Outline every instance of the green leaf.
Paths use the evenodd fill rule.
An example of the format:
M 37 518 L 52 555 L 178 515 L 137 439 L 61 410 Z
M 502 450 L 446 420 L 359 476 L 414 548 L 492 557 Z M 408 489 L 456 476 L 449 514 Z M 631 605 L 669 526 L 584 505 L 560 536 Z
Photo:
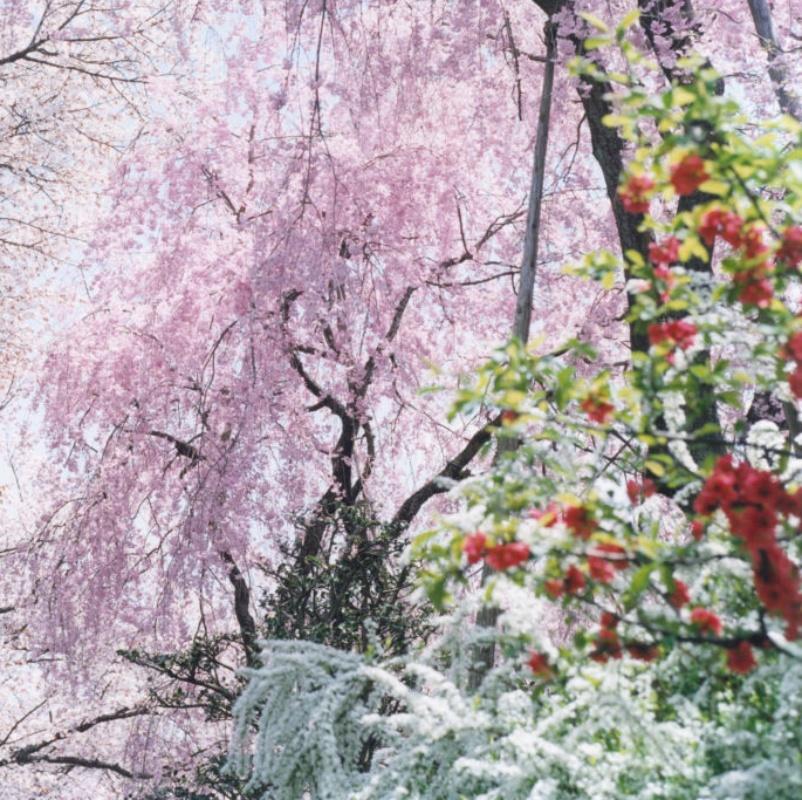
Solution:
M 624 597 L 624 603 L 627 610 L 633 608 L 640 596 L 649 585 L 651 574 L 657 566 L 653 563 L 649 563 L 639 568 L 632 576 L 629 587 Z
M 592 50 L 607 46 L 610 42 L 609 37 L 599 36 L 586 38 L 583 43 L 584 48 L 589 51 Z
M 665 469 L 663 465 L 654 459 L 650 459 L 645 462 L 645 467 L 653 474 L 658 477 L 662 477 L 665 473 Z
M 634 9 L 625 15 L 617 27 L 618 27 L 618 30 L 626 30 L 632 26 L 640 17 L 640 12 L 638 9 Z
M 631 124 L 630 118 L 622 115 L 612 114 L 608 114 L 602 117 L 602 122 L 606 127 L 610 127 L 612 128 Z
M 699 190 L 712 195 L 720 196 L 724 196 L 730 191 L 730 185 L 722 181 L 710 179 L 704 182 L 699 186 Z
M 579 12 L 579 16 L 599 31 L 606 33 L 610 30 L 608 27 L 601 19 L 589 12 Z

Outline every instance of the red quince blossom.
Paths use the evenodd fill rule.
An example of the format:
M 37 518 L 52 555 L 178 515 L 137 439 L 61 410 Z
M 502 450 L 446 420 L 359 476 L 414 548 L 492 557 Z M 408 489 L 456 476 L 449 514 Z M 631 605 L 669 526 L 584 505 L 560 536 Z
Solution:
M 618 189 L 618 194 L 621 200 L 623 206 L 626 211 L 633 214 L 644 214 L 648 212 L 649 208 L 649 200 L 655 185 L 654 181 L 649 177 L 645 175 L 636 175 L 628 178 L 625 184 Z
M 701 157 L 695 154 L 689 154 L 671 169 L 670 180 L 677 194 L 681 196 L 689 195 L 698 189 L 701 184 L 708 180 L 710 176 Z
M 785 346 L 782 350 L 781 355 L 785 357 L 790 356 L 796 363 L 796 367 L 794 371 L 789 374 L 788 379 L 789 385 L 794 396 L 798 398 L 802 398 L 802 331 L 798 331 L 792 334 Z
M 493 569 L 497 571 L 502 571 L 514 567 L 530 558 L 530 550 L 528 546 L 521 542 L 512 542 L 494 546 L 487 549 L 485 553 L 485 562 Z
M 703 633 L 709 633 L 717 636 L 721 634 L 722 628 L 722 624 L 720 618 L 712 611 L 700 607 L 695 609 L 691 612 L 690 619 L 692 624 L 698 628 Z
M 618 635 L 616 631 L 610 628 L 602 627 L 598 632 L 594 640 L 595 644 L 595 648 L 590 654 L 590 658 L 600 663 L 606 663 L 610 658 L 619 659 L 622 655 L 622 646 Z
M 736 488 L 737 480 L 732 455 L 725 455 L 718 459 L 710 476 L 706 481 L 700 493 L 694 502 L 694 511 L 703 516 L 708 516 L 720 507 L 727 508 L 737 499 L 738 493 Z
M 627 645 L 627 650 L 630 656 L 635 659 L 646 662 L 651 662 L 656 660 L 659 656 L 659 650 L 657 645 L 633 642 Z
M 798 364 L 802 363 L 802 331 L 797 331 L 790 336 L 785 348 L 785 353 Z
M 568 506 L 563 511 L 562 515 L 564 523 L 575 536 L 586 541 L 590 537 L 596 527 L 596 522 L 591 513 L 583 506 Z
M 667 266 L 662 264 L 655 267 L 653 271 L 654 277 L 665 283 L 667 290 L 671 290 L 675 283 L 675 276 L 672 270 Z M 670 296 L 670 291 L 662 291 L 660 294 L 660 298 L 663 303 L 667 302 Z M 646 288 L 648 291 L 648 283 Z
M 519 418 L 520 414 L 516 411 L 507 409 L 501 413 L 501 421 L 506 424 L 510 424 L 515 422 Z
M 693 344 L 698 330 L 693 322 L 683 319 L 681 320 L 672 320 L 662 323 L 653 323 L 648 326 L 647 331 L 649 341 L 652 346 L 663 344 L 669 345 L 673 348 L 678 347 L 683 350 L 688 350 Z
M 661 243 L 649 243 L 649 260 L 657 267 L 661 266 L 665 267 L 678 261 L 680 242 L 676 237 L 670 236 Z
M 695 541 L 701 541 L 705 530 L 705 524 L 700 520 L 694 520 L 691 525 L 691 534 Z
M 563 585 L 566 593 L 571 595 L 575 595 L 581 592 L 586 587 L 586 580 L 584 575 L 575 565 L 571 565 L 567 570 Z
M 590 576 L 595 580 L 601 583 L 607 583 L 611 582 L 615 575 L 615 569 L 611 563 L 607 560 L 596 556 L 588 556 L 588 565 Z
M 554 673 L 549 663 L 548 658 L 545 654 L 538 652 L 532 652 L 529 657 L 527 663 L 532 672 L 539 677 L 546 679 L 552 678 Z
M 779 545 L 772 541 L 755 548 L 752 554 L 754 571 L 753 578 L 756 592 L 767 611 L 782 616 L 786 622 L 786 638 L 793 640 L 797 639 L 802 621 L 802 591 L 800 591 L 800 577 L 798 569 Z
M 549 579 L 544 582 L 544 589 L 546 593 L 551 599 L 556 600 L 562 595 L 565 590 L 565 586 L 563 581 L 558 579 Z
M 597 558 L 604 559 L 616 570 L 626 570 L 630 563 L 626 557 L 626 550 L 622 546 L 610 543 L 600 543 L 595 546 L 591 555 Z
M 802 365 L 798 365 L 793 372 L 789 374 L 788 379 L 789 386 L 795 397 L 802 399 Z
M 743 225 L 743 219 L 735 213 L 719 209 L 713 209 L 702 215 L 700 226 L 698 230 L 699 234 L 708 247 L 714 247 L 716 236 L 720 236 L 729 244 L 734 247 L 740 246 L 742 242 L 741 235 L 741 229 Z
M 560 515 L 559 506 L 555 503 L 549 503 L 545 509 L 530 509 L 529 514 L 530 518 L 537 520 L 543 527 L 553 527 L 558 520 Z
M 764 308 L 768 307 L 773 297 L 773 287 L 770 281 L 764 277 L 761 269 L 750 269 L 738 272 L 733 277 L 733 281 L 741 287 L 738 293 L 738 300 L 745 305 L 753 305 L 759 308 Z
M 655 494 L 657 489 L 656 485 L 652 479 L 648 478 L 641 480 L 631 479 L 627 481 L 626 486 L 628 498 L 633 505 L 636 505 L 645 499 Z
M 674 590 L 669 594 L 668 601 L 671 606 L 678 610 L 690 602 L 690 593 L 688 587 L 683 581 L 674 578 Z
M 600 627 L 608 629 L 614 629 L 618 626 L 620 619 L 616 614 L 607 611 L 603 611 L 600 617 Z
M 758 226 L 753 225 L 746 230 L 743 235 L 741 244 L 743 247 L 748 258 L 753 259 L 766 255 L 770 249 L 763 239 L 764 229 Z
M 777 258 L 789 266 L 795 267 L 802 263 L 802 227 L 796 226 L 789 226 L 783 233 L 782 243 L 777 253 Z
M 790 639 L 797 638 L 802 622 L 802 583 L 797 569 L 776 540 L 776 529 L 780 521 L 780 515 L 802 515 L 802 495 L 799 490 L 791 494 L 787 492 L 777 478 L 769 472 L 758 470 L 747 463 L 735 466 L 731 455 L 719 459 L 693 505 L 697 513 L 708 515 L 720 507 L 727 517 L 732 533 L 742 542 L 752 561 L 755 592 L 766 610 L 783 617 L 787 626 L 786 636 Z
M 482 558 L 485 552 L 486 544 L 486 535 L 480 531 L 467 537 L 463 543 L 463 551 L 467 558 L 468 564 L 472 565 L 478 563 Z
M 614 411 L 614 406 L 607 402 L 598 399 L 590 395 L 581 403 L 581 407 L 592 421 L 601 424 L 607 424 Z
M 752 648 L 749 643 L 745 641 L 741 641 L 734 647 L 729 649 L 727 653 L 727 666 L 730 671 L 740 674 L 745 674 L 754 669 L 757 665 Z

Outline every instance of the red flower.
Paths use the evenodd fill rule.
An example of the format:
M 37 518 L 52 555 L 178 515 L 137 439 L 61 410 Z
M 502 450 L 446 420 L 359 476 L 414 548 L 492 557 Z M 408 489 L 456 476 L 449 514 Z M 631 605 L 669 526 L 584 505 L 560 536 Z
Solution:
M 664 282 L 669 289 L 673 287 L 675 280 L 674 272 L 667 266 L 663 265 L 659 265 L 654 268 L 653 273 L 654 277 Z M 666 292 L 661 294 L 661 299 L 665 302 L 664 298 L 668 296 Z
M 713 472 L 706 482 L 694 503 L 694 511 L 702 516 L 707 516 L 711 514 L 720 506 L 728 509 L 738 497 L 736 486 L 737 481 L 734 467 L 731 456 L 723 456 L 716 461 Z
M 481 532 L 477 532 L 467 537 L 463 543 L 463 551 L 466 555 L 468 564 L 475 564 L 481 559 L 485 552 L 486 540 L 485 534 Z
M 764 229 L 753 225 L 748 228 L 742 237 L 742 244 L 748 258 L 753 259 L 768 253 L 769 249 L 763 239 Z
M 740 497 L 747 503 L 773 508 L 777 505 L 784 493 L 783 487 L 771 473 L 755 469 L 745 462 L 744 464 L 740 465 L 737 472 Z
M 715 613 L 703 608 L 695 608 L 691 613 L 690 617 L 692 624 L 699 628 L 700 632 L 705 633 L 709 633 L 717 636 L 721 634 L 722 628 L 722 624 L 720 619 Z
M 649 260 L 656 266 L 667 266 L 678 261 L 680 242 L 676 237 L 670 236 L 661 243 L 649 243 Z
M 615 577 L 615 570 L 612 564 L 605 559 L 594 556 L 588 556 L 588 562 L 589 572 L 592 578 L 597 581 L 603 583 L 609 583 Z
M 568 567 L 564 581 L 564 588 L 567 594 L 575 595 L 579 593 L 585 588 L 586 582 L 584 575 L 574 564 Z
M 618 194 L 621 200 L 623 206 L 626 211 L 633 214 L 644 214 L 648 212 L 649 208 L 649 199 L 654 188 L 655 184 L 653 180 L 644 174 L 640 176 L 632 176 L 627 180 L 625 184 L 618 189 Z
M 544 510 L 536 509 L 531 509 L 528 514 L 531 518 L 536 520 L 545 527 L 552 527 L 557 521 L 559 517 L 559 506 L 555 503 L 549 503 Z
M 596 523 L 592 516 L 586 508 L 582 506 L 569 506 L 564 509 L 562 514 L 564 523 L 571 531 L 576 536 L 581 539 L 587 540 L 591 535 L 595 529 Z
M 620 620 L 617 615 L 607 611 L 603 611 L 600 618 L 600 627 L 608 629 L 615 629 L 617 626 Z
M 802 261 L 802 227 L 794 226 L 789 226 L 783 233 L 782 243 L 777 253 L 777 258 L 792 267 L 797 267 Z
M 798 398 L 802 398 L 802 365 L 799 365 L 788 377 L 788 382 L 794 396 Z
M 548 658 L 545 654 L 537 652 L 532 652 L 527 662 L 529 667 L 535 675 L 545 679 L 549 679 L 553 677 L 553 671 L 548 662 Z
M 785 514 L 792 514 L 802 521 L 802 489 L 798 489 L 792 493 L 784 492 L 777 507 Z
M 799 364 L 802 360 L 802 331 L 797 331 L 789 338 L 785 348 L 789 356 Z
M 501 544 L 487 549 L 485 556 L 486 563 L 493 569 L 498 571 L 502 571 L 515 566 L 527 560 L 530 556 L 530 550 L 528 546 L 521 542 L 510 542 L 512 543 Z
M 591 420 L 600 424 L 606 424 L 614 411 L 614 405 L 597 399 L 591 396 L 587 398 L 581 403 L 581 407 L 586 413 Z
M 704 533 L 704 523 L 700 520 L 694 520 L 691 525 L 691 533 L 695 541 L 701 541 Z
M 737 214 L 719 209 L 712 209 L 702 216 L 698 232 L 709 248 L 714 245 L 716 236 L 721 236 L 726 242 L 735 247 L 741 245 L 741 229 L 744 221 Z
M 800 590 L 800 575 L 796 566 L 776 542 L 772 541 L 753 550 L 754 582 L 757 595 L 767 610 L 782 616 L 787 624 L 786 638 L 793 639 L 797 637 L 802 618 L 802 594 Z
M 558 599 L 563 593 L 565 588 L 562 580 L 556 579 L 549 579 L 544 582 L 544 590 L 549 597 L 554 600 Z
M 668 323 L 670 336 L 677 344 L 681 349 L 686 350 L 692 346 L 697 330 L 695 324 L 685 319 L 671 321 Z
M 659 657 L 659 651 L 658 646 L 641 643 L 631 643 L 627 645 L 627 650 L 631 657 L 635 659 L 647 662 L 651 662 L 655 660 Z
M 677 194 L 681 196 L 692 194 L 703 183 L 711 177 L 705 167 L 704 162 L 701 157 L 695 154 L 685 156 L 677 165 L 671 169 L 670 180 Z
M 727 514 L 733 534 L 744 540 L 751 549 L 763 542 L 772 540 L 777 522 L 777 516 L 772 508 L 761 508 L 753 506 L 731 508 Z
M 695 324 L 685 319 L 680 320 L 673 320 L 663 323 L 654 323 L 648 326 L 647 331 L 650 344 L 654 346 L 665 342 L 673 347 L 677 346 L 684 350 L 688 349 L 693 345 L 695 337 L 698 331 Z
M 618 635 L 614 629 L 603 627 L 598 632 L 595 638 L 595 650 L 590 654 L 590 658 L 603 664 L 610 658 L 616 659 L 621 658 L 622 652 L 621 644 Z
M 602 543 L 596 545 L 591 555 L 597 558 L 605 558 L 608 563 L 617 570 L 625 570 L 629 565 L 629 561 L 625 558 L 626 554 L 626 550 L 622 547 L 618 545 L 610 543 Z
M 641 481 L 632 479 L 627 481 L 626 485 L 628 498 L 633 505 L 636 505 L 644 499 L 649 497 L 655 494 L 657 488 L 654 482 L 650 478 L 646 478 Z
M 690 601 L 690 595 L 689 590 L 686 584 L 680 580 L 674 579 L 674 589 L 669 595 L 668 600 L 669 604 L 676 609 L 680 609 Z
M 733 276 L 733 281 L 741 287 L 738 294 L 738 300 L 745 305 L 752 305 L 762 308 L 767 308 L 773 296 L 773 288 L 771 282 L 763 276 L 764 272 L 762 269 L 751 269 L 738 272 Z
M 507 409 L 501 413 L 501 419 L 503 423 L 508 424 L 514 423 L 520 415 L 517 411 Z
M 729 649 L 727 653 L 727 667 L 733 672 L 741 674 L 745 674 L 754 669 L 757 665 L 752 648 L 749 643 L 745 641 L 741 641 L 734 647 Z

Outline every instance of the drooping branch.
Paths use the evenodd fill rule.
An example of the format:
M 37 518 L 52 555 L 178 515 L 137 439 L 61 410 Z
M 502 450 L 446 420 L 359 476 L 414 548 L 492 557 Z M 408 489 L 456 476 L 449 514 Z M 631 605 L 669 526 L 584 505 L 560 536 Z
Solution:
M 15 749 L 6 757 L 0 760 L 0 768 L 18 765 L 31 765 L 37 763 L 61 764 L 66 766 L 109 771 L 126 778 L 142 780 L 152 778 L 149 774 L 131 771 L 117 764 L 93 758 L 44 752 L 49 747 L 64 740 L 73 734 L 86 732 L 101 724 L 128 719 L 140 716 L 153 714 L 153 710 L 146 706 L 137 706 L 133 707 L 124 707 L 112 712 L 105 713 L 79 723 L 44 740 Z M 8 739 L 10 733 L 3 739 L 4 744 Z M 26 717 L 34 712 L 29 712 Z
M 175 448 L 177 455 L 187 458 L 193 463 L 203 460 L 205 460 L 205 456 L 200 453 L 197 448 L 188 442 L 178 439 L 170 434 L 156 430 L 150 430 L 149 435 L 169 441 Z
M 95 759 L 66 755 L 52 755 L 43 754 L 39 755 L 15 758 L 15 763 L 23 765 L 27 764 L 46 763 L 64 765 L 70 768 L 75 767 L 108 771 L 128 779 L 147 780 L 152 778 L 152 774 L 140 772 L 131 772 L 118 764 Z M 7 765 L 0 762 L 0 767 Z
M 420 487 L 402 503 L 393 518 L 393 522 L 401 528 L 406 527 L 414 518 L 423 506 L 431 497 L 449 490 L 451 481 L 458 481 L 467 477 L 466 468 L 479 452 L 483 446 L 490 441 L 493 429 L 499 425 L 500 415 L 495 417 L 473 435 L 459 453 L 447 463 L 439 473 Z

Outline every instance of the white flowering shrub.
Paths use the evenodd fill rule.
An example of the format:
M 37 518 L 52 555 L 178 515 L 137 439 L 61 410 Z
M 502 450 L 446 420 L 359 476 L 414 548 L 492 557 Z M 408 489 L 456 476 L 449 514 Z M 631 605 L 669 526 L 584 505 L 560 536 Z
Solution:
M 299 800 L 307 794 L 317 800 L 569 800 L 617 800 L 623 798 L 747 800 L 799 798 L 802 785 L 802 663 L 789 656 L 759 667 L 745 680 L 725 684 L 716 677 L 714 659 L 692 661 L 679 649 L 657 664 L 622 661 L 576 664 L 561 682 L 538 683 L 518 660 L 505 660 L 489 674 L 475 695 L 465 690 L 466 665 L 458 656 L 470 649 L 453 631 L 417 659 L 381 661 L 305 642 L 268 642 L 263 652 L 264 666 L 249 671 L 250 685 L 237 704 L 231 766 L 250 779 L 249 789 L 264 800 Z

